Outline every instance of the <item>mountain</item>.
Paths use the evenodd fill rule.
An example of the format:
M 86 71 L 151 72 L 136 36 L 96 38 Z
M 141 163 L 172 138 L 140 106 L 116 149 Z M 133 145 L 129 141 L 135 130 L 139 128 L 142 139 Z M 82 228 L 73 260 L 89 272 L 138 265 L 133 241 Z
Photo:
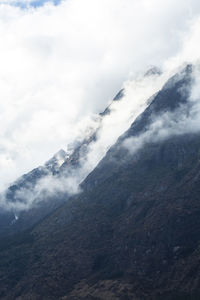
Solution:
M 49 191 L 51 188 L 52 182 L 65 182 L 62 184 L 66 184 L 67 179 L 74 176 L 76 171 L 81 168 L 81 161 L 85 159 L 88 153 L 90 145 L 96 141 L 96 137 L 100 129 L 103 118 L 111 113 L 111 107 L 112 103 L 121 100 L 123 97 L 123 90 L 119 90 L 121 91 L 114 97 L 113 101 L 105 110 L 105 111 L 99 114 L 99 119 L 97 120 L 98 126 L 93 128 L 88 128 L 84 138 L 80 141 L 75 141 L 69 148 L 67 152 L 62 149 L 58 151 L 55 155 L 42 166 L 34 169 L 28 173 L 23 175 L 12 184 L 8 188 L 1 197 L 4 199 L 2 207 L 0 207 L 0 236 L 4 236 L 16 232 L 25 230 L 31 227 L 53 211 L 69 198 L 70 194 L 66 189 L 59 188 L 51 193 Z M 84 179 L 85 173 L 79 181 L 76 186 Z M 47 185 L 45 181 L 47 178 Z
M 200 299 L 200 206 L 199 198 L 200 190 L 200 131 L 189 131 L 189 126 L 177 131 L 182 121 L 194 118 L 194 102 L 190 101 L 190 95 L 193 82 L 193 67 L 189 64 L 184 70 L 171 78 L 155 96 L 146 109 L 109 150 L 105 156 L 81 184 L 83 192 L 73 197 L 33 227 L 23 233 L 1 239 L 0 248 L 0 299 L 60 299 L 64 300 L 89 299 L 177 300 L 194 300 Z

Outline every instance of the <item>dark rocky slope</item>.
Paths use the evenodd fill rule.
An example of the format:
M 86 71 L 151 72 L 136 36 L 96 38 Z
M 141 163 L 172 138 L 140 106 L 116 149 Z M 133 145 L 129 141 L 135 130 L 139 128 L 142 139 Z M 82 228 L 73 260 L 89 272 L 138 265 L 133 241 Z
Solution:
M 160 115 L 164 111 L 176 111 L 184 104 L 186 109 L 180 111 L 189 113 L 190 104 L 187 100 L 189 93 L 182 93 L 180 88 L 189 87 L 191 82 L 191 66 L 182 75 L 172 80 L 160 91 L 146 111 L 135 121 L 131 127 L 108 152 L 106 156 L 82 184 L 84 190 L 82 194 L 72 198 L 65 204 L 32 229 L 17 236 L 1 240 L 0 253 L 0 299 L 61 299 L 65 300 L 80 299 L 131 299 L 135 300 L 152 299 L 157 300 L 200 299 L 200 203 L 199 199 L 200 191 L 200 133 L 194 133 L 168 136 L 165 140 L 157 141 L 149 140 L 139 151 L 131 155 L 127 149 L 121 146 L 125 138 L 136 136 L 148 130 L 153 116 Z

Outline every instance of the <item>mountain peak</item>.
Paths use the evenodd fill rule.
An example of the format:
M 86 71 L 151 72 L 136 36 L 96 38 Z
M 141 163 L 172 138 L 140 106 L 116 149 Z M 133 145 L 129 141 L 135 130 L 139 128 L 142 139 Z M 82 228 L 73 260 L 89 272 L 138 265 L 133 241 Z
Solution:
M 161 69 L 155 66 L 152 67 L 146 71 L 147 72 L 143 75 L 146 77 L 154 75 L 161 75 L 162 73 L 162 71 L 160 70 Z
M 68 156 L 69 156 L 67 152 L 62 149 L 60 149 L 50 160 L 45 163 L 45 166 L 48 168 L 57 170 L 64 162 Z

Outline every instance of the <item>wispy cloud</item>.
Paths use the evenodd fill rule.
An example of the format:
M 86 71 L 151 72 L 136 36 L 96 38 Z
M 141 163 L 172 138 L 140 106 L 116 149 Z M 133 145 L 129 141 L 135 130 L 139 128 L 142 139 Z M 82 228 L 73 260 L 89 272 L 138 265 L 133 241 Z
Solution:
M 200 132 L 200 65 L 196 64 L 193 68 L 192 79 L 191 85 L 180 88 L 178 92 L 180 93 L 182 98 L 186 100 L 186 102 L 180 103 L 175 110 L 171 111 L 170 110 L 161 112 L 159 114 L 155 114 L 152 110 L 151 123 L 139 134 L 134 135 L 136 136 L 129 137 L 123 141 L 122 146 L 128 149 L 131 155 L 135 154 L 145 145 L 149 143 L 156 143 L 161 142 L 169 138 L 186 134 L 195 133 Z M 176 81 L 180 79 L 179 77 L 172 79 L 171 84 L 168 88 L 172 88 Z
M 80 158 L 73 157 L 72 159 L 78 159 L 78 160 L 74 168 L 70 163 L 70 167 L 66 166 L 65 168 L 61 167 L 64 172 L 59 172 L 58 176 L 53 175 L 50 170 L 45 170 L 45 175 L 40 179 L 38 179 L 35 185 L 27 185 L 27 182 L 18 189 L 11 201 L 7 201 L 6 197 L 2 199 L 4 207 L 15 211 L 25 210 L 30 208 L 58 193 L 64 193 L 66 197 L 80 192 L 80 184 L 95 167 L 98 163 L 105 155 L 109 148 L 117 141 L 118 137 L 126 131 L 134 120 L 144 111 L 148 104 L 149 98 L 160 90 L 168 77 L 168 74 L 155 74 L 151 73 L 147 76 L 141 75 L 136 77 L 134 80 L 128 81 L 124 84 L 122 97 L 120 100 L 112 102 L 109 108 L 109 113 L 105 115 L 96 117 L 90 125 L 87 131 L 83 132 L 82 137 L 89 140 L 96 131 L 95 138 L 89 144 L 85 143 L 80 152 Z

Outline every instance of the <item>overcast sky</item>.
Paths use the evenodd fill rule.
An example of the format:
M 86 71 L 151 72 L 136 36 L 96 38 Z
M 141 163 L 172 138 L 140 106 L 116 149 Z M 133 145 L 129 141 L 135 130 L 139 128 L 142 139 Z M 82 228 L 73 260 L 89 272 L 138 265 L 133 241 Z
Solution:
M 83 0 L 41 1 L 25 0 L 18 1 L 10 0 L 0 0 L 0 149 L 0 191 L 7 184 L 22 174 L 43 163 L 61 148 L 67 149 L 67 145 L 83 130 L 88 121 L 88 117 L 103 110 L 126 80 L 154 65 L 164 68 L 180 64 L 185 60 L 191 60 L 198 58 L 200 47 L 199 43 L 200 29 L 199 23 L 200 9 L 200 0 Z

